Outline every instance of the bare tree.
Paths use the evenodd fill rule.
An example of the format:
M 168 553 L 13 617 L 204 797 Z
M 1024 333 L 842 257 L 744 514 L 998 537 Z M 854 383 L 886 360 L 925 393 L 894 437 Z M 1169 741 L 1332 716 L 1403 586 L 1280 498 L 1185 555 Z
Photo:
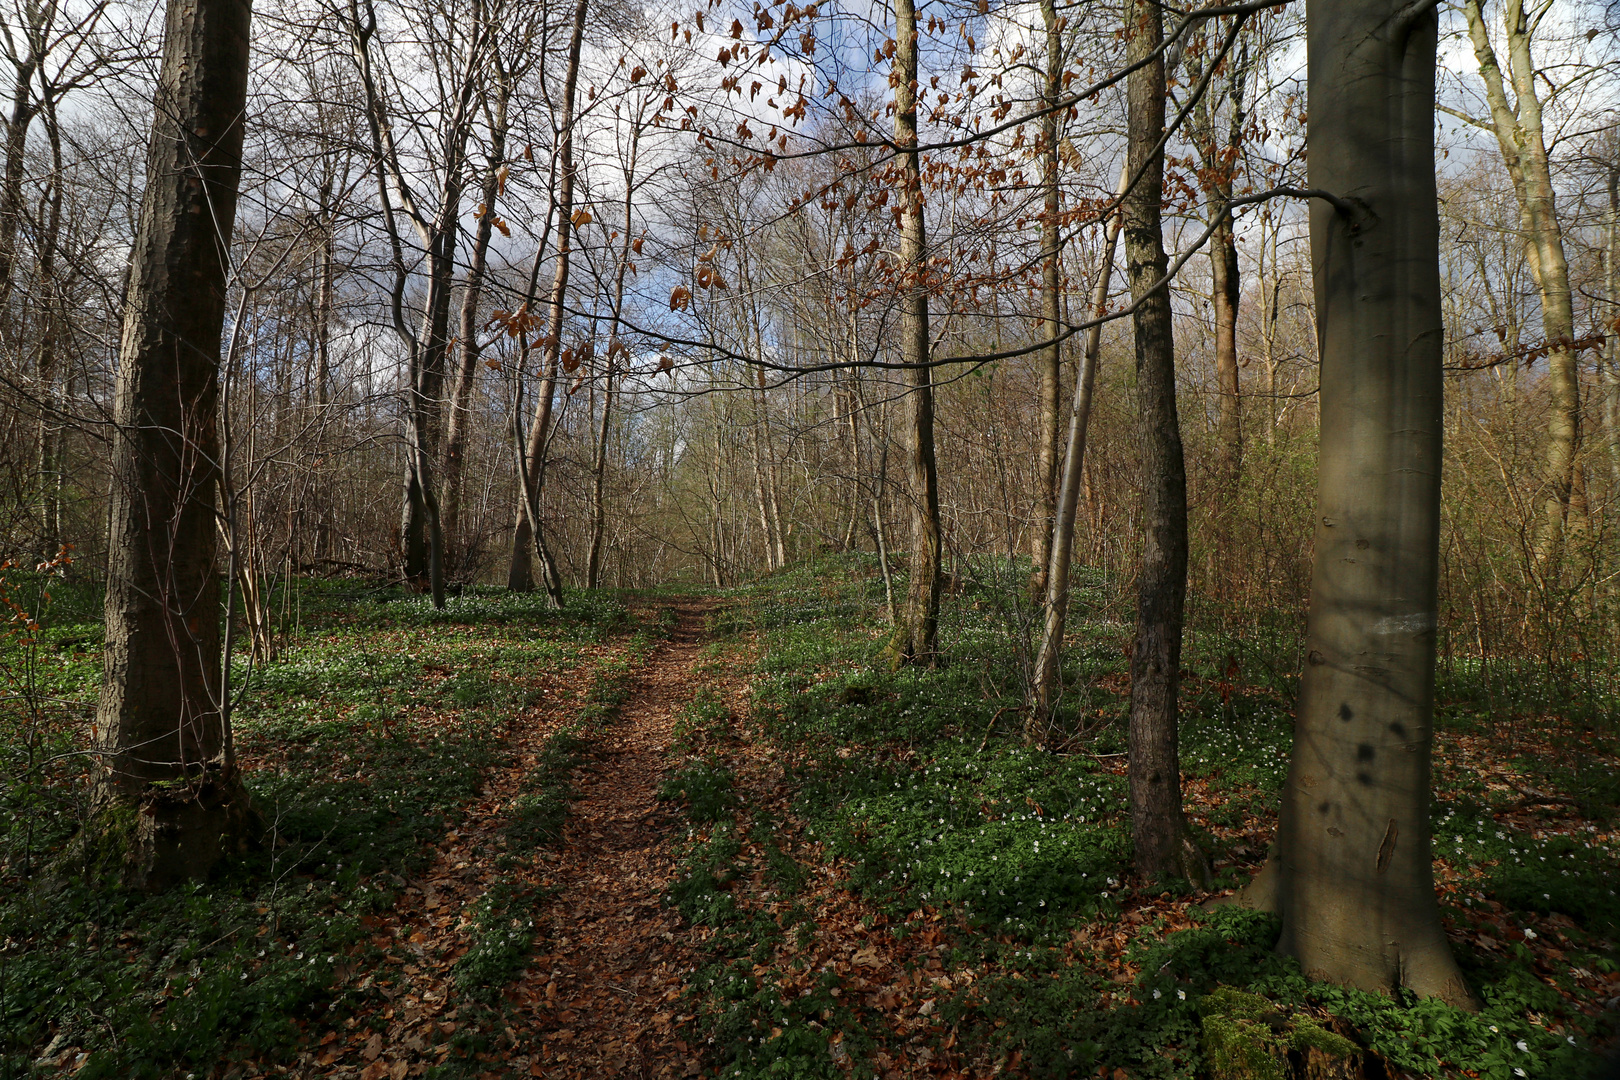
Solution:
M 887 649 L 894 663 L 930 662 L 935 649 L 942 582 L 940 571 L 942 544 L 934 437 L 934 398 L 929 329 L 929 275 L 923 184 L 917 131 L 919 30 L 914 0 L 895 0 L 895 49 L 890 79 L 895 97 L 894 139 L 900 163 L 899 196 L 901 299 L 900 356 L 905 365 L 907 422 L 905 429 L 912 523 L 912 536 L 907 603 Z
M 1133 184 L 1122 205 L 1127 271 L 1132 293 L 1142 464 L 1142 519 L 1144 534 L 1131 672 L 1129 770 L 1136 869 L 1149 878 L 1179 877 L 1201 881 L 1207 874 L 1201 853 L 1191 839 L 1183 816 L 1178 747 L 1179 691 L 1187 561 L 1186 476 L 1176 399 L 1173 327 L 1161 222 L 1166 86 L 1162 16 L 1153 0 L 1132 0 L 1126 10 L 1127 58 L 1136 67 L 1126 83 L 1129 114 L 1128 167 Z
M 215 571 L 215 497 L 218 480 L 218 370 L 228 272 L 228 251 L 240 175 L 251 7 L 243 0 L 176 0 L 168 10 L 140 224 L 131 258 L 117 391 L 103 686 L 93 732 L 97 758 L 94 794 L 97 816 L 91 826 L 123 850 L 126 880 L 147 889 L 205 875 L 221 853 L 252 838 L 254 820 L 239 778 L 221 694 L 219 578 Z
M 1579 376 L 1574 328 L 1574 313 L 1563 231 L 1559 219 L 1543 120 L 1543 97 L 1536 87 L 1539 72 L 1533 57 L 1533 40 L 1543 20 L 1555 5 L 1545 1 L 1527 10 L 1523 0 L 1507 0 L 1502 11 L 1509 70 L 1505 78 L 1485 20 L 1483 0 L 1464 0 L 1463 9 L 1488 102 L 1489 120 L 1475 119 L 1452 109 L 1453 113 L 1494 134 L 1511 178 L 1519 207 L 1522 240 L 1541 301 L 1542 329 L 1548 360 L 1553 407 L 1548 411 L 1544 479 L 1548 491 L 1535 545 L 1537 560 L 1546 566 L 1557 559 L 1574 490 L 1580 437 Z M 1510 103 L 1507 88 L 1511 84 L 1513 97 Z

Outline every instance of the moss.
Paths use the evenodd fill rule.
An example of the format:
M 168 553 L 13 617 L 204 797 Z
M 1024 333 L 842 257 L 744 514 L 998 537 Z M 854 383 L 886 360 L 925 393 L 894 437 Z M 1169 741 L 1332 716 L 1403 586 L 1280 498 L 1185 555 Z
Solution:
M 1211 1080 L 1288 1080 L 1289 1070 L 1285 1052 L 1268 1026 L 1255 1021 L 1219 1015 L 1206 1015 L 1203 1020 L 1203 1051 Z
M 1300 1018 L 1295 1021 L 1290 1043 L 1293 1049 L 1302 1052 L 1314 1049 L 1336 1058 L 1348 1058 L 1357 1054 L 1360 1050 L 1354 1042 L 1330 1031 L 1309 1019 Z
M 1276 1011 L 1276 1006 L 1266 998 L 1224 986 L 1219 986 L 1199 999 L 1197 1006 L 1200 1015 L 1206 1017 L 1223 1017 L 1246 1020 L 1257 1020 Z

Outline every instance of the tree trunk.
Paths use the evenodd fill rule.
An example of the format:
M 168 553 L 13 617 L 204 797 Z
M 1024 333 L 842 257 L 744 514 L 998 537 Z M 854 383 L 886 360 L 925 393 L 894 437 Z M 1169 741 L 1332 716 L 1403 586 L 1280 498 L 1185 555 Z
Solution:
M 480 354 L 477 317 L 486 269 L 488 251 L 496 217 L 496 204 L 503 187 L 502 174 L 507 126 L 507 103 L 510 92 L 509 80 L 497 73 L 499 79 L 494 114 L 490 124 L 490 153 L 482 193 L 482 208 L 477 225 L 470 262 L 464 280 L 459 322 L 459 357 L 453 380 L 443 457 L 444 483 L 444 531 L 452 562 L 459 562 L 458 573 L 470 571 L 468 544 L 461 527 L 467 434 L 471 416 L 471 401 Z
M 1229 187 L 1210 202 L 1210 212 L 1223 215 L 1211 237 L 1212 290 L 1215 325 L 1215 371 L 1218 396 L 1217 429 L 1218 456 L 1217 473 L 1221 485 L 1228 493 L 1234 489 L 1241 475 L 1242 461 L 1242 421 L 1236 332 L 1241 294 L 1241 282 L 1234 232 L 1225 205 L 1231 194 Z
M 1043 199 L 1041 243 L 1042 272 L 1040 332 L 1051 340 L 1039 357 L 1039 394 L 1037 519 L 1032 532 L 1032 571 L 1029 587 L 1030 598 L 1037 600 L 1045 596 L 1051 559 L 1054 518 L 1057 511 L 1058 454 L 1061 363 L 1060 324 L 1062 233 L 1060 227 L 1060 166 L 1058 148 L 1064 61 L 1062 42 L 1063 21 L 1057 15 L 1056 0 L 1041 0 L 1040 10 L 1045 30 L 1046 66 L 1040 139 Z
M 926 237 L 920 157 L 917 147 L 918 29 L 914 0 L 896 0 L 896 49 L 891 77 L 895 94 L 895 138 L 902 170 L 900 186 L 901 358 L 905 368 L 907 423 L 907 463 L 912 513 L 912 540 L 906 609 L 886 650 L 894 664 L 932 661 L 935 648 L 942 581 L 940 571 L 942 545 L 934 439 L 934 403 L 930 359 Z
M 1128 57 L 1131 63 L 1147 62 L 1128 77 L 1128 168 L 1136 183 L 1121 206 L 1128 272 L 1132 295 L 1142 468 L 1142 516 L 1144 537 L 1138 583 L 1138 606 L 1131 669 L 1129 776 L 1136 869 L 1145 877 L 1203 879 L 1202 857 L 1188 835 L 1182 811 L 1178 748 L 1178 696 L 1187 557 L 1187 515 L 1185 469 L 1176 400 L 1172 314 L 1167 286 L 1160 284 L 1168 269 L 1161 228 L 1163 154 L 1154 148 L 1164 129 L 1166 90 L 1164 60 L 1152 57 L 1163 41 L 1162 16 L 1153 0 L 1131 0 L 1127 6 Z
M 127 882 L 149 889 L 204 876 L 220 855 L 251 838 L 252 816 L 239 780 L 222 699 L 219 578 L 215 564 L 220 342 L 227 285 L 227 256 L 240 175 L 251 6 L 244 0 L 172 0 L 167 11 L 162 63 L 139 227 L 131 255 L 115 409 L 103 686 L 93 733 L 96 756 L 94 798 L 104 842 L 121 849 Z
M 1037 745 L 1044 742 L 1058 703 L 1061 650 L 1064 637 L 1075 524 L 1099 354 L 1102 323 L 1089 328 L 1081 368 L 1072 401 L 1058 505 L 1055 513 L 1045 585 L 1045 617 L 1031 694 L 1032 710 L 1026 726 L 1025 740 Z M 1117 211 L 1106 226 L 1106 240 L 1091 298 L 1090 312 L 1099 319 L 1105 313 L 1114 259 L 1123 218 Z M 1117 195 L 1124 197 L 1131 173 L 1128 166 L 1122 170 Z
M 539 556 L 550 602 L 559 607 L 563 602 L 559 577 L 544 540 L 540 522 L 540 504 L 543 491 L 546 447 L 549 439 L 561 345 L 570 268 L 575 171 L 573 159 L 574 112 L 583 35 L 590 0 L 579 0 L 574 12 L 564 85 L 558 149 L 559 183 L 555 218 L 556 242 L 554 276 L 549 297 L 546 334 L 542 342 L 541 376 L 533 419 L 529 429 L 520 476 L 523 501 L 514 530 L 508 581 L 509 588 L 522 591 L 532 587 L 531 556 Z
M 62 149 L 61 131 L 56 112 L 54 95 L 47 90 L 43 104 L 51 161 L 51 175 L 42 201 L 43 220 L 38 242 L 37 271 L 40 293 L 40 320 L 37 370 L 40 400 L 37 440 L 37 471 L 40 505 L 40 553 L 43 559 L 54 558 L 61 549 L 61 509 L 63 485 L 63 420 L 64 396 L 58 387 L 62 381 L 58 355 L 59 337 L 66 324 L 60 285 L 56 277 L 56 257 L 61 228 L 66 178 Z
M 1229 108 L 1224 139 L 1217 139 L 1217 116 L 1208 103 L 1213 90 L 1197 103 L 1189 120 L 1189 133 L 1198 149 L 1202 166 L 1199 176 L 1209 218 L 1217 222 L 1209 242 L 1215 346 L 1214 363 L 1218 401 L 1216 425 L 1217 458 L 1214 471 L 1218 485 L 1229 495 L 1241 475 L 1242 443 L 1241 406 L 1236 331 L 1241 295 L 1241 282 L 1235 236 L 1228 208 L 1233 192 L 1236 164 L 1243 138 L 1245 82 L 1250 65 L 1247 39 L 1236 57 L 1229 61 L 1223 97 Z M 1201 75 L 1202 58 L 1188 58 L 1189 78 L 1195 82 Z
M 1580 430 L 1579 375 L 1574 339 L 1574 317 L 1569 273 L 1546 147 L 1531 44 L 1534 29 L 1521 0 L 1507 0 L 1504 15 L 1508 46 L 1509 74 L 1516 100 L 1507 102 L 1503 75 L 1485 25 L 1481 0 L 1466 0 L 1463 6 L 1491 114 L 1491 124 L 1516 192 L 1527 259 L 1539 292 L 1552 402 L 1547 421 L 1547 444 L 1543 472 L 1546 495 L 1533 551 L 1545 574 L 1557 566 L 1574 488 Z
M 54 5 L 39 4 L 28 7 L 29 24 L 21 28 L 21 37 L 27 48 L 26 54 L 13 57 L 14 77 L 11 110 L 6 123 L 5 155 L 0 183 L 0 313 L 8 308 L 14 281 L 17 253 L 17 242 L 23 215 L 23 185 L 28 131 L 38 107 L 33 99 L 32 86 L 34 75 L 44 57 L 47 13 L 55 11 Z
M 1312 591 L 1292 756 L 1283 795 L 1276 856 L 1245 894 L 1245 903 L 1279 910 L 1284 922 L 1279 950 L 1296 957 L 1309 977 L 1384 993 L 1401 986 L 1467 1008 L 1475 1003 L 1451 956 L 1435 903 L 1429 825 L 1441 459 L 1443 342 L 1433 137 L 1437 18 L 1433 9 L 1396 0 L 1309 0 L 1308 35 L 1310 185 L 1366 208 L 1351 219 L 1320 200 L 1312 206 L 1310 226 L 1321 363 L 1320 457 Z
M 1620 489 L 1620 160 L 1609 164 L 1607 179 L 1608 202 L 1605 261 L 1605 289 L 1607 300 L 1607 317 L 1604 321 L 1603 376 L 1606 386 L 1606 422 L 1613 483 Z

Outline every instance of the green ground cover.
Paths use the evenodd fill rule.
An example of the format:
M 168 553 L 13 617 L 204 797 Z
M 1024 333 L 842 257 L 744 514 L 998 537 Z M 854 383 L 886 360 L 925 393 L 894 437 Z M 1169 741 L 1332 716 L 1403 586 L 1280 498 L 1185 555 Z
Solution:
M 715 624 L 754 665 L 751 706 L 724 722 L 765 741 L 790 797 L 781 821 L 750 797 L 747 759 L 721 738 L 681 748 L 669 784 L 689 808 L 685 871 L 668 898 L 693 923 L 710 928 L 711 963 L 694 977 L 692 1040 L 712 1046 L 721 1076 L 838 1076 L 905 1068 L 1086 1076 L 1121 1067 L 1129 1077 L 1281 1077 L 1311 1056 L 1371 1052 L 1388 1065 L 1416 1076 L 1581 1077 L 1598 1067 L 1593 1047 L 1616 1036 L 1600 1002 L 1617 990 L 1616 735 L 1611 672 L 1590 667 L 1585 691 L 1528 673 L 1512 684 L 1521 718 L 1513 750 L 1496 727 L 1484 767 L 1438 767 L 1433 819 L 1446 916 L 1463 968 L 1487 1004 L 1479 1014 L 1308 983 L 1294 964 L 1273 954 L 1276 920 L 1240 910 L 1203 911 L 1191 889 L 1167 890 L 1132 879 L 1123 759 L 1127 627 L 1108 618 L 1102 581 L 1077 598 L 1064 679 L 1071 693 L 1059 753 L 1024 747 L 1019 710 L 1028 651 L 1017 631 L 1016 571 L 959 569 L 945 604 L 939 669 L 889 671 L 879 658 L 885 632 L 881 581 L 870 559 L 842 556 L 776 575 L 739 593 Z M 1189 632 L 1181 746 L 1191 816 L 1223 886 L 1243 883 L 1263 859 L 1288 758 L 1298 629 L 1203 629 Z M 1443 673 L 1438 762 L 1465 752 L 1498 707 L 1505 675 L 1454 664 Z
M 208 882 L 151 897 L 107 887 L 102 868 L 66 861 L 64 853 L 84 813 L 85 735 L 100 677 L 98 599 L 72 583 L 12 579 L 13 594 L 38 606 L 42 588 L 54 592 L 36 635 L 8 637 L 1 653 L 10 689 L 0 709 L 0 1078 L 55 1072 L 60 1050 L 79 1048 L 66 1065 L 82 1077 L 178 1076 L 197 1069 L 220 1074 L 234 1060 L 274 1062 L 290 1055 L 309 1026 L 365 1014 L 382 1002 L 389 978 L 379 920 L 428 861 L 501 753 L 503 733 L 524 708 L 573 695 L 568 679 L 588 671 L 579 724 L 596 722 L 623 700 L 628 672 L 622 660 L 586 661 L 603 643 L 632 629 L 625 607 L 611 597 L 577 597 L 564 613 L 549 611 L 540 598 L 478 590 L 454 599 L 442 613 L 407 593 L 300 582 L 297 615 L 274 662 L 239 667 L 236 739 L 254 803 L 270 825 L 269 841 L 261 854 L 225 865 Z M 462 959 L 467 987 L 495 985 L 530 947 L 506 916 L 528 897 L 493 889 L 474 915 L 473 947 Z M 546 805 L 513 823 L 528 844 L 544 843 L 556 830 L 578 751 L 564 738 L 532 787 Z

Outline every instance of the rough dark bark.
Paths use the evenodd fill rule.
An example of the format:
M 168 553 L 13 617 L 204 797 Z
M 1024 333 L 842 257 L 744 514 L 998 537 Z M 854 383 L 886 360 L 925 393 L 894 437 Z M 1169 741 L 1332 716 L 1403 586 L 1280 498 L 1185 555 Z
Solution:
M 895 94 L 895 137 L 900 165 L 900 264 L 902 279 L 900 354 L 905 365 L 907 462 L 912 516 L 912 536 L 907 603 L 886 651 L 894 663 L 931 662 L 935 649 L 942 582 L 940 567 L 942 549 L 934 436 L 934 402 L 930 358 L 926 235 L 920 157 L 917 148 L 918 25 L 914 0 L 896 0 L 896 49 L 890 78 Z
M 1436 906 L 1429 828 L 1442 424 L 1442 330 L 1433 134 L 1437 21 L 1434 9 L 1400 0 L 1311 0 L 1308 15 L 1310 185 L 1364 208 L 1351 219 L 1320 200 L 1311 207 L 1311 239 L 1321 362 L 1320 462 L 1311 602 L 1293 748 L 1273 860 L 1245 893 L 1244 902 L 1282 913 L 1281 951 L 1298 958 L 1309 977 L 1384 992 L 1403 986 L 1466 1008 L 1476 1003 L 1452 959 Z
M 121 344 L 113 445 L 104 680 L 92 736 L 97 755 L 94 788 L 97 827 L 120 848 L 128 882 L 149 889 L 204 875 L 226 849 L 249 838 L 252 817 L 240 784 L 221 700 L 219 579 L 215 559 L 220 344 L 227 282 L 227 250 L 241 169 L 250 5 L 244 0 L 174 0 L 168 6 L 162 62 L 139 227 L 133 248 Z
M 1128 169 L 1136 182 L 1122 205 L 1127 271 L 1132 293 L 1142 475 L 1143 552 L 1139 574 L 1136 631 L 1131 660 L 1129 775 L 1135 867 L 1145 878 L 1204 878 L 1202 857 L 1190 839 L 1183 816 L 1178 747 L 1178 700 L 1187 558 L 1186 477 L 1176 400 L 1173 328 L 1168 288 L 1161 283 L 1168 269 L 1161 228 L 1163 154 L 1154 148 L 1164 129 L 1166 90 L 1163 59 L 1152 59 L 1128 77 Z M 1130 0 L 1126 9 L 1129 60 L 1134 63 L 1153 55 L 1164 39 L 1160 8 L 1150 0 Z
M 1223 214 L 1211 238 L 1212 295 L 1215 324 L 1215 368 L 1217 392 L 1219 396 L 1216 425 L 1219 458 L 1216 469 L 1221 484 L 1229 490 L 1235 486 L 1241 475 L 1243 450 L 1239 372 L 1236 331 L 1241 295 L 1241 282 L 1236 244 L 1230 218 L 1225 212 L 1225 202 L 1231 194 L 1229 181 L 1224 192 L 1210 200 L 1210 212 Z

